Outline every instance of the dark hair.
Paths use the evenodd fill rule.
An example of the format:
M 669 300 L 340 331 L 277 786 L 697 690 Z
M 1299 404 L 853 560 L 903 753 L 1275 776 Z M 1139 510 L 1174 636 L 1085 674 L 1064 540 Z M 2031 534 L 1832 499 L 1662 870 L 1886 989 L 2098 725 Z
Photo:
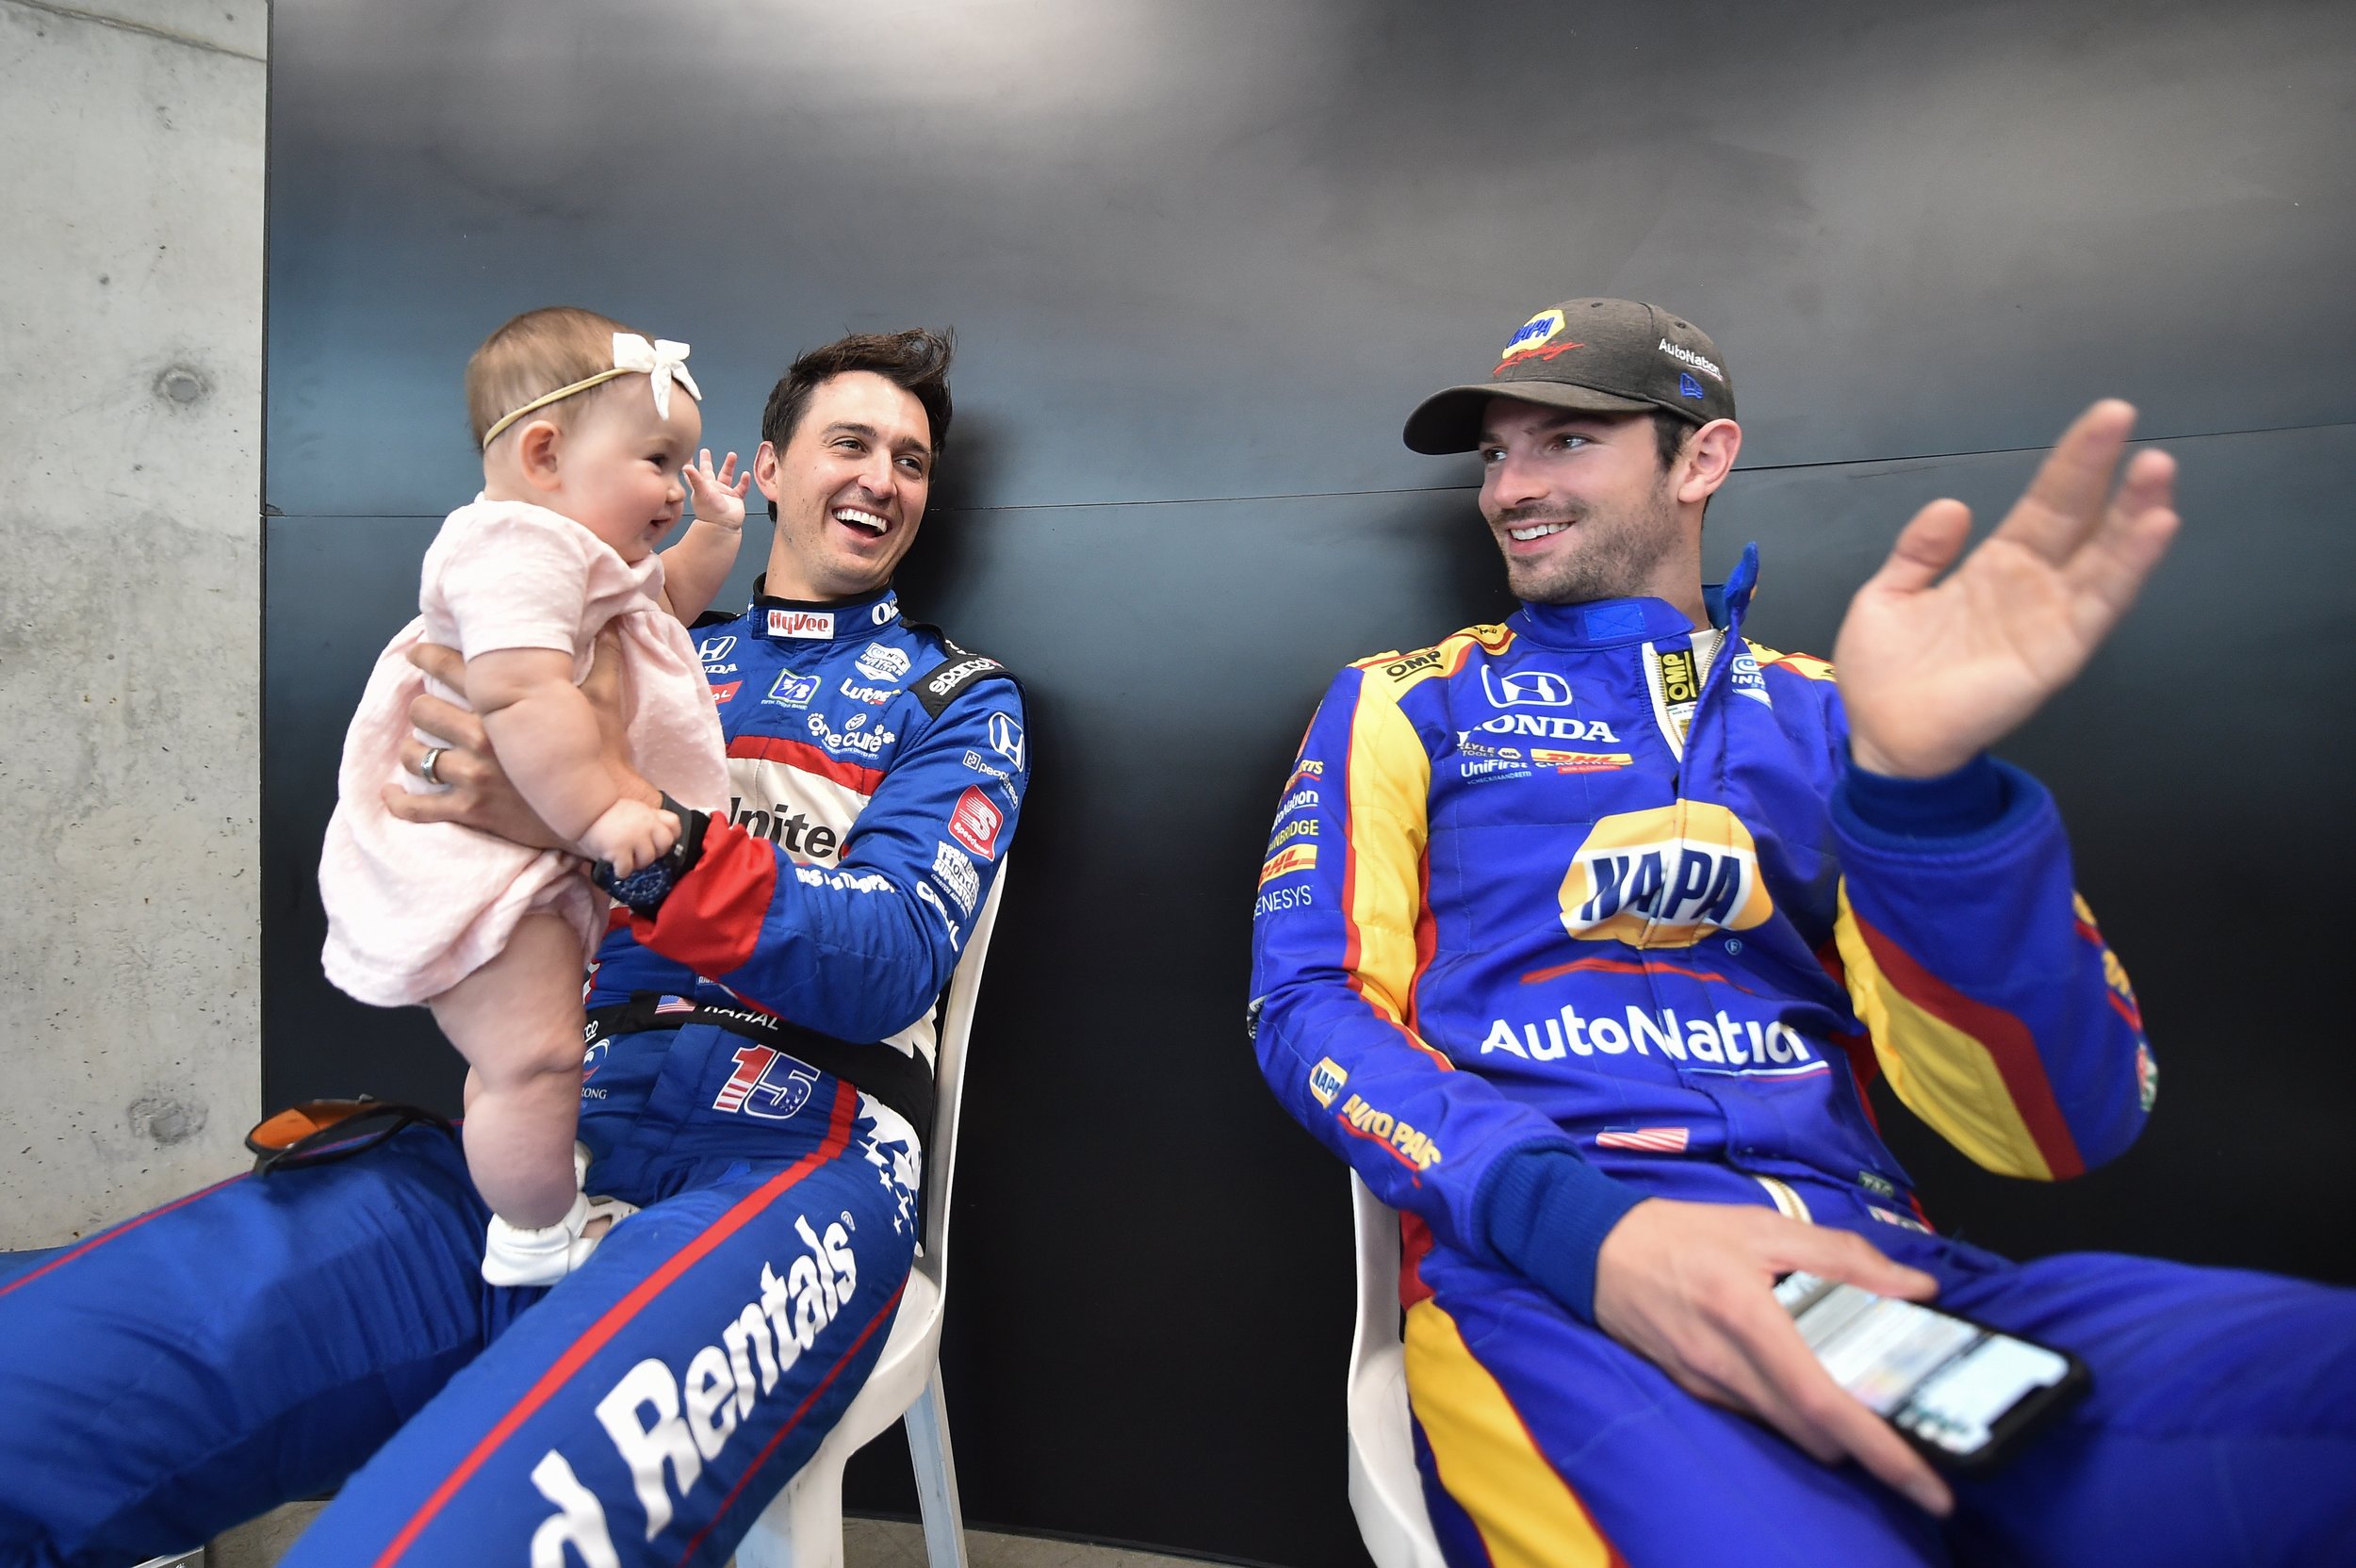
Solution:
M 1686 441 L 1699 427 L 1691 421 L 1665 410 L 1656 409 L 1649 414 L 1661 464 L 1664 472 L 1675 463 Z
M 954 351 L 954 334 L 916 328 L 888 334 L 856 333 L 798 355 L 772 390 L 763 412 L 761 437 L 781 453 L 790 442 L 817 387 L 838 375 L 861 371 L 880 375 L 913 395 L 927 415 L 932 450 L 937 456 L 944 448 L 953 412 L 948 372 Z M 775 500 L 768 504 L 772 519 L 777 515 Z

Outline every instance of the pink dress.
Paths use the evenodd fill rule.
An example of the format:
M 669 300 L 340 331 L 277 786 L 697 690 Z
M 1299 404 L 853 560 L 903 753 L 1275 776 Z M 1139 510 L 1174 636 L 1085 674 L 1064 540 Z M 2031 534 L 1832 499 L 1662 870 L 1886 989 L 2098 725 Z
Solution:
M 605 933 L 607 902 L 572 856 L 526 848 L 459 825 L 406 823 L 384 810 L 380 792 L 389 783 L 421 793 L 434 789 L 400 765 L 400 744 L 411 733 L 408 704 L 430 682 L 404 656 L 420 640 L 457 648 L 467 659 L 499 648 L 550 648 L 573 654 L 575 682 L 586 677 L 598 630 L 611 622 L 619 628 L 633 766 L 644 776 L 692 808 L 715 809 L 727 804 L 725 745 L 702 667 L 682 626 L 659 605 L 663 566 L 652 553 L 633 566 L 581 525 L 542 507 L 480 499 L 450 514 L 423 561 L 419 615 L 381 654 L 347 734 L 339 773 L 339 801 L 328 829 L 319 879 L 330 924 L 322 961 L 330 981 L 360 1001 L 385 1006 L 419 1003 L 441 993 L 500 952 L 522 916 L 541 909 L 560 914 L 579 931 L 585 964 Z M 464 704 L 464 696 L 432 682 L 436 694 Z

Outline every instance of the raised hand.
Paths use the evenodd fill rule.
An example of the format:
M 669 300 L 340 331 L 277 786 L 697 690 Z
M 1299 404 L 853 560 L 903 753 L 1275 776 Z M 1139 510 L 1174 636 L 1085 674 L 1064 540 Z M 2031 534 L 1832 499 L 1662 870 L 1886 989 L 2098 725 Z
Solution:
M 730 530 L 742 528 L 746 510 L 744 501 L 752 478 L 749 466 L 740 476 L 737 471 L 738 455 L 730 450 L 715 474 L 710 449 L 699 449 L 697 460 L 684 466 L 683 476 L 693 498 L 695 518 Z
M 1971 531 L 1970 510 L 1952 498 L 1930 502 L 1902 531 L 1887 562 L 1856 594 L 1833 652 L 1857 764 L 1872 773 L 1924 778 L 1955 770 L 2017 727 L 2077 675 L 2131 605 L 2180 526 L 2172 505 L 2174 461 L 2156 449 L 2136 454 L 2115 491 L 2112 482 L 2135 416 L 2130 404 L 2112 399 L 2094 404 L 2070 427 L 2002 524 L 1950 573 Z

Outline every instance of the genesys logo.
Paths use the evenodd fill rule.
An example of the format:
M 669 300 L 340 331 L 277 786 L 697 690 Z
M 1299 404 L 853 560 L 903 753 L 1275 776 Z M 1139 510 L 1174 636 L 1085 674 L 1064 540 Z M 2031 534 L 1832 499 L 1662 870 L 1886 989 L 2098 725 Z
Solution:
M 1276 888 L 1259 894 L 1255 900 L 1254 919 L 1299 909 L 1314 907 L 1314 885 L 1298 884 L 1289 887 Z
M 1660 808 L 1604 817 L 1595 825 L 1572 859 L 1559 890 L 1560 918 L 1568 934 L 1580 940 L 1619 940 L 1645 948 L 1688 947 L 1715 930 L 1747 930 L 1768 920 L 1774 905 L 1759 870 L 1755 841 L 1746 826 L 1723 806 L 1689 800 Z
M 1567 679 L 1552 672 L 1540 670 L 1520 670 L 1501 673 L 1484 663 L 1481 671 L 1483 692 L 1492 706 L 1499 709 L 1515 706 L 1566 707 L 1573 703 L 1573 692 Z
M 1004 813 L 976 787 L 967 787 L 954 806 L 949 825 L 949 835 L 984 861 L 995 858 L 997 836 L 1004 821 Z
M 807 640 L 831 640 L 835 635 L 836 617 L 833 612 L 772 609 L 767 612 L 766 627 L 768 635 L 774 638 L 788 638 Z

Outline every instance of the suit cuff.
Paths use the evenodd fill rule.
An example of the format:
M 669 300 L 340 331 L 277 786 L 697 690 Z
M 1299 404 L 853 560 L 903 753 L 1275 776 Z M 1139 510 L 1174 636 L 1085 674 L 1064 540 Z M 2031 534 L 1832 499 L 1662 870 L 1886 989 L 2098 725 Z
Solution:
M 1950 774 L 1921 779 L 1883 776 L 1863 770 L 1852 760 L 1845 764 L 1840 787 L 1841 799 L 1852 818 L 1882 837 L 1903 839 L 1950 839 L 1969 837 L 1993 825 L 2004 817 L 2013 793 L 2005 771 L 1984 752 Z
M 1648 1195 L 1609 1177 L 1569 1149 L 1543 1146 L 1515 1151 L 1500 1158 L 1486 1174 L 1476 1199 L 1486 1242 L 1495 1255 L 1536 1283 L 1581 1321 L 1593 1324 L 1596 1262 L 1602 1242 L 1626 1213 Z

